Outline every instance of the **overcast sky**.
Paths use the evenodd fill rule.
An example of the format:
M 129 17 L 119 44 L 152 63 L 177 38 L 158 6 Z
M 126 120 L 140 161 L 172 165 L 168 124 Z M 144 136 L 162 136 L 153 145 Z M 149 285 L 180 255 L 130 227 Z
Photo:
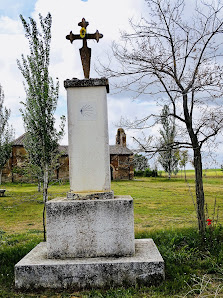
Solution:
M 72 44 L 64 38 L 71 30 L 75 33 L 79 33 L 80 27 L 77 25 L 83 17 L 89 22 L 88 33 L 95 33 L 96 29 L 105 36 L 98 43 L 89 40 L 88 45 L 92 49 L 91 66 L 91 77 L 98 77 L 98 75 L 94 70 L 94 65 L 97 65 L 98 58 L 102 63 L 107 57 L 107 53 L 110 49 L 112 41 L 120 39 L 120 30 L 129 30 L 129 25 L 128 20 L 133 17 L 138 20 L 146 11 L 146 5 L 144 0 L 65 0 L 61 1 L 49 0 L 0 0 L 0 84 L 2 85 L 5 95 L 5 105 L 11 109 L 11 122 L 15 130 L 15 136 L 17 137 L 24 133 L 23 123 L 19 110 L 21 106 L 20 102 L 26 99 L 23 84 L 23 78 L 17 66 L 16 59 L 20 59 L 22 54 L 28 54 L 28 43 L 24 36 L 23 28 L 19 16 L 21 13 L 26 20 L 30 16 L 38 20 L 38 14 L 40 13 L 45 17 L 49 11 L 53 18 L 52 32 L 50 73 L 54 80 L 58 76 L 60 83 L 60 94 L 56 116 L 59 120 L 60 115 L 66 115 L 66 91 L 63 86 L 63 80 L 75 77 L 83 79 L 82 68 L 79 53 L 79 49 L 82 45 L 82 41 L 76 41 Z M 139 100 L 133 100 L 129 95 L 123 94 L 115 94 L 116 92 L 110 85 L 110 94 L 108 94 L 108 104 L 109 132 L 110 144 L 114 144 L 117 128 L 116 124 L 119 122 L 121 117 L 128 118 L 143 117 L 158 109 L 155 103 L 143 97 Z M 137 132 L 127 131 L 127 142 L 130 148 L 134 145 L 132 139 Z M 62 143 L 67 145 L 67 133 Z

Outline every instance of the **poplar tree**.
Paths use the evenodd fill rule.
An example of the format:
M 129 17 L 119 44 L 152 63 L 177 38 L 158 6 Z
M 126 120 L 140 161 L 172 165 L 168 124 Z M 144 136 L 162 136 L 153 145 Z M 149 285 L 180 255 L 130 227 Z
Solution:
M 55 127 L 55 119 L 54 115 L 57 106 L 59 87 L 59 81 L 55 85 L 52 78 L 49 74 L 50 53 L 51 31 L 52 18 L 49 12 L 44 19 L 40 13 L 39 15 L 40 27 L 39 29 L 36 22 L 31 16 L 28 23 L 21 14 L 20 16 L 25 32 L 25 36 L 28 40 L 30 53 L 26 58 L 23 54 L 21 60 L 17 60 L 18 66 L 25 80 L 26 101 L 22 103 L 24 107 L 21 111 L 24 123 L 26 134 L 25 147 L 29 155 L 30 160 L 32 163 L 40 168 L 40 175 L 42 175 L 43 185 L 43 198 L 44 204 L 43 215 L 44 239 L 46 239 L 45 232 L 45 213 L 46 203 L 48 199 L 49 171 L 53 164 L 58 153 L 58 144 L 64 133 L 64 127 L 65 117 L 61 116 L 60 131 L 57 131 Z
M 188 150 L 182 150 L 180 151 L 179 152 L 179 157 L 178 155 L 179 160 L 179 164 L 181 168 L 181 170 L 182 172 L 182 168 L 184 168 L 184 177 L 186 182 L 186 165 L 188 161 L 189 157 L 188 152 Z
M 0 84 L 0 186 L 1 184 L 2 172 L 3 168 L 10 156 L 12 148 L 12 144 L 14 133 L 13 129 L 9 125 L 8 121 L 10 117 L 10 109 L 7 109 L 4 105 L 4 94 L 2 86 Z
M 161 119 L 162 129 L 159 130 L 161 137 L 159 140 L 159 144 L 158 148 L 159 156 L 158 161 L 162 166 L 164 170 L 168 175 L 169 179 L 171 178 L 171 174 L 173 173 L 177 173 L 178 171 L 178 159 L 177 157 L 178 149 L 172 145 L 175 143 L 176 132 L 176 128 L 174 118 L 170 116 L 170 111 L 168 106 L 164 104 L 164 106 L 161 113 Z
M 136 154 L 138 153 L 134 154 L 133 161 L 134 169 L 137 171 L 145 171 L 148 166 L 148 160 L 145 155 L 144 157 L 142 154 Z

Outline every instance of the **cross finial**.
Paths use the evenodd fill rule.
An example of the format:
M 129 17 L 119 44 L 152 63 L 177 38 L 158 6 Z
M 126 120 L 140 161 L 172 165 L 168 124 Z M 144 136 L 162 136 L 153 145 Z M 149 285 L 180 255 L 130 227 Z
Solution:
M 91 48 L 88 48 L 87 45 L 87 39 L 94 39 L 98 42 L 100 41 L 98 40 L 104 36 L 97 30 L 94 34 L 90 34 L 86 33 L 86 29 L 89 24 L 90 23 L 86 21 L 85 18 L 82 18 L 82 21 L 77 24 L 80 26 L 81 26 L 80 34 L 73 34 L 71 30 L 70 33 L 70 34 L 66 36 L 66 39 L 70 40 L 71 44 L 74 40 L 79 39 L 83 39 L 83 46 L 80 50 L 80 53 L 82 64 L 84 75 L 85 78 L 89 78 L 90 72 L 90 66 L 91 52 Z
M 86 21 L 85 18 L 82 18 L 82 21 L 78 23 L 78 26 L 80 26 L 86 29 L 86 28 L 89 24 L 90 23 Z

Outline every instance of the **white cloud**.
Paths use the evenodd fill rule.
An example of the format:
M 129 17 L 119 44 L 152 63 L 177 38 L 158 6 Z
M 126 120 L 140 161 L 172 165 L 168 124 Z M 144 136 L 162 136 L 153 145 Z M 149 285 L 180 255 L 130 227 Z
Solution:
M 115 144 L 115 138 L 116 132 L 120 122 L 121 118 L 128 119 L 128 120 L 141 119 L 149 115 L 148 114 L 157 112 L 157 107 L 155 103 L 152 104 L 148 102 L 139 101 L 135 100 L 134 101 L 130 98 L 123 98 L 120 100 L 119 98 L 115 98 L 108 96 L 108 114 L 109 126 L 110 144 Z M 136 148 L 136 145 L 133 140 L 133 137 L 138 137 L 142 132 L 139 130 L 126 129 L 127 141 L 128 145 L 132 148 Z M 151 128 L 147 131 L 151 136 L 153 133 L 157 134 L 157 129 Z M 151 118 L 150 124 L 152 124 L 152 120 Z
M 9 35 L 11 34 L 15 35 L 15 33 L 20 34 L 18 33 L 22 34 L 22 25 L 17 21 L 12 19 L 7 16 L 1 16 L 0 19 L 0 34 L 5 34 Z
M 52 15 L 53 20 L 52 29 L 51 58 L 50 72 L 53 78 L 59 77 L 60 83 L 60 96 L 56 116 L 57 120 L 61 114 L 66 114 L 66 91 L 63 86 L 63 81 L 68 78 L 70 79 L 74 77 L 83 78 L 82 69 L 79 53 L 79 49 L 82 45 L 82 41 L 74 41 L 72 45 L 64 38 L 71 30 L 75 33 L 78 33 L 80 29 L 78 23 L 84 16 L 89 23 L 88 32 L 93 33 L 98 29 L 104 36 L 98 44 L 94 41 L 89 41 L 88 45 L 92 50 L 91 77 L 98 77 L 93 67 L 98 59 L 103 62 L 106 58 L 112 41 L 120 39 L 120 30 L 125 30 L 130 31 L 129 18 L 138 19 L 146 13 L 144 0 L 114 0 L 110 1 L 100 0 L 90 0 L 86 1 L 76 0 L 66 0 L 62 1 L 48 0 L 37 0 L 35 4 L 35 8 L 31 15 L 37 20 L 40 12 L 44 17 L 49 11 Z M 5 94 L 5 104 L 12 110 L 11 122 L 15 128 L 17 137 L 24 132 L 21 116 L 19 110 L 21 106 L 19 102 L 25 99 L 25 95 L 23 85 L 23 78 L 16 64 L 16 59 L 21 59 L 21 53 L 28 54 L 28 43 L 24 36 L 24 32 L 21 22 L 18 17 L 20 13 L 24 14 L 26 11 L 18 11 L 17 18 L 13 19 L 7 14 L 2 15 L 0 9 L 0 82 L 3 87 Z M 110 86 L 111 92 L 108 96 L 108 109 L 109 123 L 110 143 L 114 145 L 117 128 L 115 124 L 119 123 L 121 117 L 132 119 L 136 117 L 140 118 L 152 112 L 156 113 L 161 109 L 149 100 L 134 101 L 125 94 L 115 95 L 111 84 Z M 136 131 L 127 131 L 127 141 L 130 146 L 133 146 L 132 137 L 138 134 Z M 10 6 L 14 1 L 16 9 L 17 0 L 10 0 Z M 62 142 L 67 144 L 67 135 Z M 151 129 L 150 134 L 157 132 Z M 16 12 L 12 13 L 15 17 Z
M 91 76 L 95 77 L 99 76 L 94 72 L 93 66 L 98 56 L 100 60 L 103 60 L 112 41 L 120 36 L 119 29 L 128 29 L 128 19 L 134 15 L 141 15 L 143 0 L 133 1 L 135 0 L 124 0 L 120 1 L 116 0 L 111 1 L 97 0 L 85 2 L 78 0 L 67 0 L 63 1 L 45 0 L 37 0 L 35 4 L 35 9 L 31 15 L 37 20 L 40 12 L 44 17 L 49 11 L 52 15 L 53 20 L 52 29 L 51 58 L 50 72 L 53 78 L 59 77 L 60 83 L 60 96 L 58 104 L 57 115 L 66 112 L 66 104 L 65 102 L 66 92 L 63 86 L 63 80 L 74 77 L 83 78 L 82 69 L 79 53 L 79 49 L 81 46 L 82 41 L 77 41 L 72 44 L 64 38 L 71 30 L 75 33 L 79 33 L 80 28 L 77 23 L 84 17 L 89 21 L 88 31 L 93 33 L 98 29 L 104 36 L 98 44 L 93 41 L 89 41 L 89 45 L 92 49 L 92 61 Z M 0 53 L 0 65 L 1 69 L 0 76 L 0 83 L 2 84 L 5 94 L 5 103 L 12 111 L 11 121 L 15 125 L 16 137 L 23 133 L 23 126 L 17 124 L 20 120 L 19 115 L 20 101 L 25 100 L 25 95 L 23 85 L 23 78 L 17 66 L 16 59 L 21 59 L 21 53 L 28 54 L 28 41 L 25 39 L 22 25 L 19 19 L 12 19 L 8 16 L 3 15 L 0 19 L 0 38 L 1 42 Z M 23 13 L 22 11 L 18 11 L 18 14 Z
M 11 122 L 15 128 L 16 132 L 23 133 L 23 127 L 20 113 L 19 112 L 20 105 L 19 102 L 24 99 L 24 90 L 22 82 L 22 77 L 18 69 L 16 61 L 17 58 L 20 58 L 21 53 L 27 53 L 27 49 L 28 48 L 24 47 L 25 41 L 22 24 L 18 21 L 12 19 L 6 16 L 2 16 L 4 17 L 0 17 L 0 44 L 1 42 L 0 51 L 0 84 L 2 85 L 5 95 L 5 103 L 7 107 L 11 109 Z

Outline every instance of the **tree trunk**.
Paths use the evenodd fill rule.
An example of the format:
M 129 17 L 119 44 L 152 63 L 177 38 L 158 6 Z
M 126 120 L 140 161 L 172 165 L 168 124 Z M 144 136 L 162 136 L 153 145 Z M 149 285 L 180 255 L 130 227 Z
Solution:
M 168 178 L 170 181 L 171 177 L 171 170 L 170 159 L 168 162 Z
M 41 182 L 42 181 L 38 180 L 38 192 L 42 191 L 41 190 Z
M 0 186 L 2 182 L 2 169 L 0 169 Z
M 204 209 L 205 203 L 204 192 L 203 187 L 202 168 L 202 162 L 200 149 L 199 147 L 194 149 L 194 160 L 196 188 L 196 199 L 197 213 L 198 225 L 200 234 L 202 234 L 203 235 L 205 231 L 205 213 Z
M 187 180 L 186 173 L 186 169 L 184 165 L 184 170 L 185 182 Z
M 43 223 L 44 237 L 44 241 L 46 241 L 46 204 L 48 200 L 48 178 L 49 180 L 48 175 L 49 175 L 48 170 L 48 166 L 46 163 L 44 171 L 43 192 L 43 200 L 44 204 L 43 213 Z
M 204 236 L 205 228 L 205 212 L 204 210 L 205 202 L 203 186 L 202 169 L 202 164 L 201 149 L 199 145 L 198 139 L 193 129 L 192 122 L 192 113 L 189 113 L 188 108 L 188 101 L 187 94 L 183 94 L 183 105 L 185 121 L 192 145 L 194 154 L 194 162 L 195 174 L 196 196 L 196 202 L 198 226 L 200 235 Z

